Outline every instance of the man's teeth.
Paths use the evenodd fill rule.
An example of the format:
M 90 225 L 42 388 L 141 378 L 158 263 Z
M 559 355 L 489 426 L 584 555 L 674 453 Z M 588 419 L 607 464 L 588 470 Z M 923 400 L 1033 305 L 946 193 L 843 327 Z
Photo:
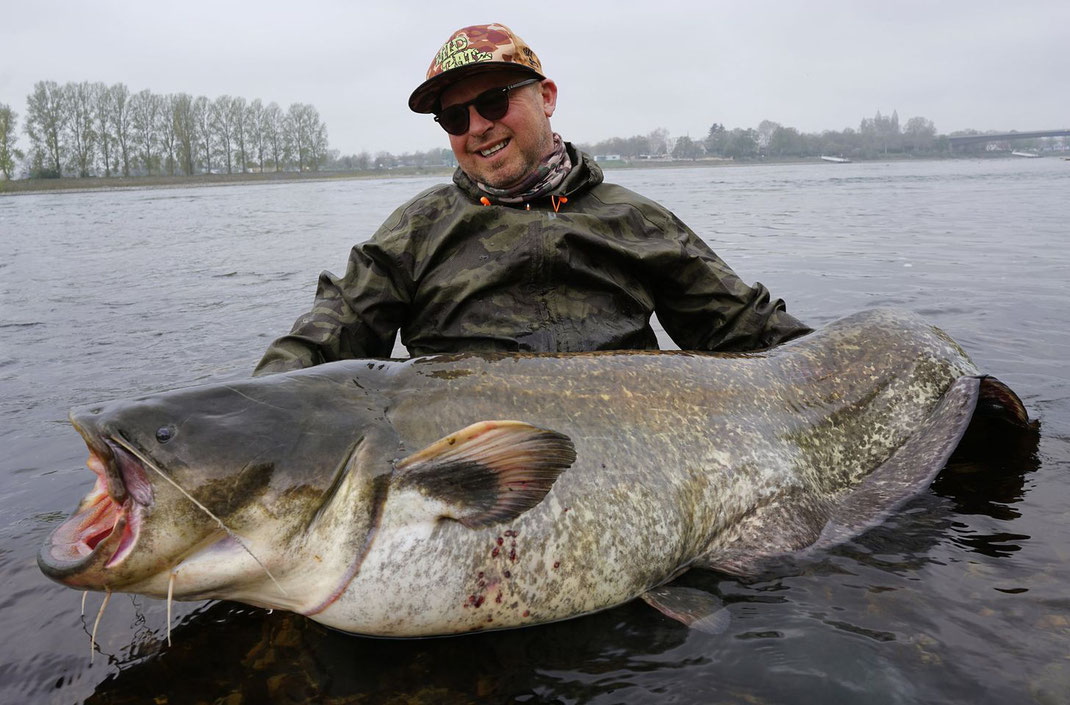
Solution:
M 483 157 L 488 157 L 504 148 L 509 140 L 505 140 L 488 149 L 484 150 L 479 150 Z

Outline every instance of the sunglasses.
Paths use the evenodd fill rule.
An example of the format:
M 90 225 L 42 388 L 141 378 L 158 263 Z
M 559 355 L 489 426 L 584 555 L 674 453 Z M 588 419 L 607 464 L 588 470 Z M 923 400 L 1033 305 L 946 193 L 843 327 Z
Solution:
M 469 106 L 474 106 L 478 112 L 484 119 L 493 121 L 502 119 L 509 111 L 509 91 L 540 81 L 540 78 L 530 78 L 510 85 L 485 91 L 472 100 L 464 103 L 451 106 L 437 113 L 434 118 L 448 134 L 458 136 L 463 135 L 469 130 L 470 124 Z

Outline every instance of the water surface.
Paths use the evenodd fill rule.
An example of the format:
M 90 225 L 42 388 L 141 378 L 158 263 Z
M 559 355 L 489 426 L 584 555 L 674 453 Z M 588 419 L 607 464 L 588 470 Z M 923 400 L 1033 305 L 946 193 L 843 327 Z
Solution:
M 815 326 L 864 308 L 893 305 L 919 312 L 958 339 L 980 367 L 1011 385 L 1043 424 L 1039 444 L 958 462 L 890 521 L 805 566 L 791 566 L 755 582 L 695 571 L 685 579 L 722 597 L 733 617 L 727 633 L 715 636 L 688 631 L 639 602 L 555 625 L 446 639 L 386 642 L 333 632 L 301 617 L 224 602 L 177 606 L 171 647 L 165 646 L 165 605 L 155 599 L 115 595 L 99 629 L 100 650 L 90 664 L 88 633 L 101 596 L 91 595 L 83 618 L 78 593 L 45 580 L 34 564 L 37 547 L 91 486 L 84 444 L 65 419 L 71 406 L 200 383 L 246 377 L 269 342 L 310 306 L 319 271 L 343 272 L 349 247 L 369 237 L 394 207 L 441 179 L 406 179 L 157 189 L 0 197 L 0 582 L 0 702 L 73 703 L 443 702 L 724 703 L 1064 703 L 1070 700 L 1070 320 L 1066 288 L 1070 278 L 1070 164 L 1061 160 L 1002 160 L 610 171 L 608 177 L 674 209 L 747 281 L 762 280 L 799 317 Z

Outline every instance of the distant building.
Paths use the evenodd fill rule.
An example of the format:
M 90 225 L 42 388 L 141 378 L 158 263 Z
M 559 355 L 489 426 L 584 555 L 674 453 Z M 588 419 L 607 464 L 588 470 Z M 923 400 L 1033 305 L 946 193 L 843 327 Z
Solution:
M 621 161 L 622 159 L 621 155 L 617 154 L 611 154 L 607 155 L 595 155 L 595 162 L 604 161 Z

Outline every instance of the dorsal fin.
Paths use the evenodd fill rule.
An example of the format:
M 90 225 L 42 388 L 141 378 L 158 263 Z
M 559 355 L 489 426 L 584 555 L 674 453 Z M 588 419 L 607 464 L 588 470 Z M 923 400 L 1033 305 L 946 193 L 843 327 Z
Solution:
M 1017 427 L 1025 429 L 1038 429 L 1038 423 L 1034 420 L 1030 420 L 1027 412 L 1020 398 L 1008 387 L 996 378 L 988 375 L 980 377 L 979 396 L 974 416 L 995 418 Z
M 395 464 L 399 487 L 412 487 L 446 505 L 444 516 L 458 521 L 470 528 L 478 528 L 513 519 L 542 501 L 559 475 L 573 463 L 576 457 L 573 443 L 566 435 L 518 421 L 496 420 L 478 422 L 445 437 Z

